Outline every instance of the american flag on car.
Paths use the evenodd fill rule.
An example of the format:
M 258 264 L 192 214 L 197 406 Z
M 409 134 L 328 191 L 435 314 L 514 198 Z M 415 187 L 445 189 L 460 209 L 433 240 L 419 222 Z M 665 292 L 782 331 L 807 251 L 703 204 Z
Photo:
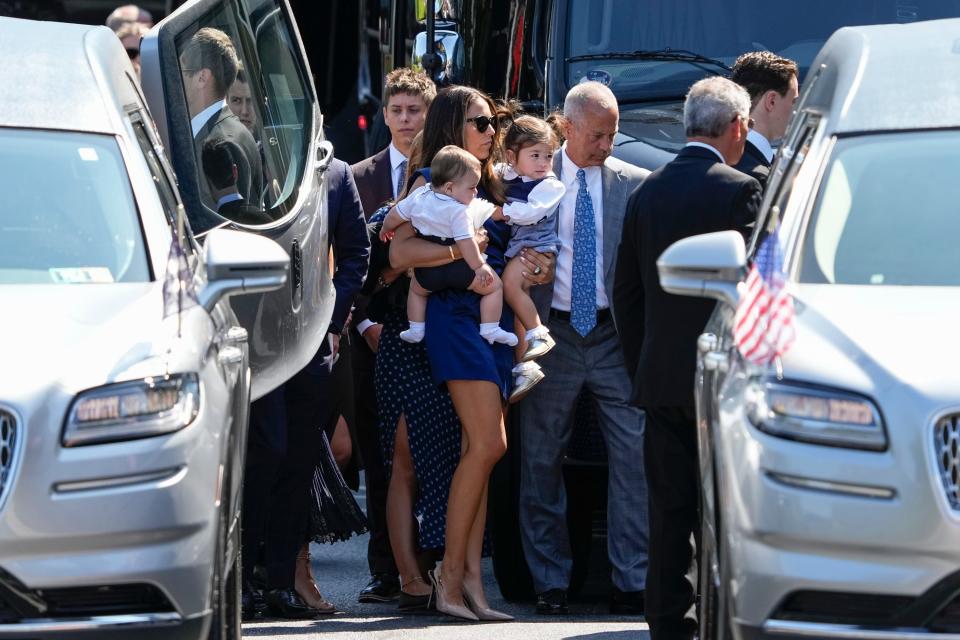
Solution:
M 745 284 L 744 290 L 737 308 L 734 321 L 734 335 L 737 346 L 744 359 L 755 364 L 764 365 L 771 363 L 789 349 L 795 338 L 793 301 L 786 289 L 783 268 L 783 257 L 777 228 L 765 238 L 757 252 Z

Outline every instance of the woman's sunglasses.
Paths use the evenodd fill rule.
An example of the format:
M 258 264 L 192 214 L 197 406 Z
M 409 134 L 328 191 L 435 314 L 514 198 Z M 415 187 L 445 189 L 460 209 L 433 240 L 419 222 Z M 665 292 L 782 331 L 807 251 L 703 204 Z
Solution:
M 497 116 L 490 117 L 481 115 L 471 118 L 465 119 L 469 122 L 473 122 L 474 125 L 479 133 L 483 133 L 486 132 L 487 128 L 492 125 L 494 130 L 497 131 L 499 127 L 499 120 Z

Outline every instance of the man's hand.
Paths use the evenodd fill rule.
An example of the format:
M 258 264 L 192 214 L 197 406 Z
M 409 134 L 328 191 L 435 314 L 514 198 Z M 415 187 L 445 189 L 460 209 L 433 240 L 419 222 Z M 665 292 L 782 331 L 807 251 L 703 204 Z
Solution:
M 336 333 L 331 331 L 329 335 L 331 336 L 331 357 L 334 363 L 337 360 L 339 351 L 341 337 L 339 333 Z
M 368 346 L 373 353 L 377 353 L 378 351 L 381 333 L 383 328 L 383 324 L 377 323 L 369 326 L 364 332 L 362 336 Z
M 548 253 L 546 254 L 539 253 L 531 249 L 524 249 L 520 255 L 520 259 L 525 268 L 521 275 L 534 285 L 544 284 L 552 281 L 554 276 L 554 269 L 556 261 L 556 255 Z

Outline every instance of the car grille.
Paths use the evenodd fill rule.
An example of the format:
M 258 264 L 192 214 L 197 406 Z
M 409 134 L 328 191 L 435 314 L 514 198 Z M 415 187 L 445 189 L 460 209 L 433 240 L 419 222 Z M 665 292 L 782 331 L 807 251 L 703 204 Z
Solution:
M 813 591 L 798 591 L 790 594 L 781 605 L 773 617 L 777 619 L 824 623 L 867 625 L 889 625 L 915 600 L 909 596 Z
M 948 501 L 952 509 L 960 511 L 960 414 L 950 414 L 937 421 L 934 431 L 934 440 L 937 462 L 943 487 Z
M 17 441 L 17 423 L 15 417 L 9 412 L 0 409 L 0 504 L 1 506 L 5 494 L 5 490 L 12 480 L 12 471 Z

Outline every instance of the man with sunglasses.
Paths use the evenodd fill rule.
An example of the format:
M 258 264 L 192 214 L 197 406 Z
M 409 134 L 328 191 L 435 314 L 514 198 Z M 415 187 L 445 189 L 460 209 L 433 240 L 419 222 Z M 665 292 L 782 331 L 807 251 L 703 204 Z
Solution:
M 596 399 L 598 423 L 607 444 L 609 478 L 608 515 L 608 547 L 612 570 L 611 612 L 618 614 L 642 614 L 647 558 L 646 486 L 642 467 L 644 414 L 629 404 L 630 378 L 624 364 L 619 334 L 612 318 L 613 270 L 627 198 L 650 172 L 610 157 L 619 122 L 618 101 L 608 87 L 597 82 L 584 82 L 570 89 L 564 101 L 564 132 L 567 142 L 554 157 L 553 171 L 567 189 L 554 217 L 562 245 L 557 258 L 554 282 L 533 288 L 531 294 L 557 345 L 538 360 L 546 377 L 517 405 L 521 437 L 520 529 L 523 548 L 537 594 L 536 612 L 543 614 L 565 614 L 573 562 L 567 532 L 563 463 L 578 398 L 584 389 Z
M 139 81 L 141 75 L 140 52 L 140 44 L 143 37 L 148 32 L 148 28 L 142 23 L 138 22 L 125 22 L 117 29 L 116 34 L 123 45 L 136 72 Z
M 795 61 L 778 56 L 768 51 L 758 51 L 744 54 L 738 58 L 733 67 L 731 79 L 746 89 L 751 97 L 751 119 L 754 123 L 749 132 L 743 156 L 736 168 L 758 180 L 763 186 L 766 182 L 774 156 L 772 142 L 784 136 L 798 95 L 798 67 Z
M 715 305 L 712 301 L 668 294 L 660 287 L 656 260 L 673 242 L 694 235 L 733 229 L 745 233 L 759 211 L 761 188 L 755 179 L 733 168 L 742 156 L 748 130 L 750 100 L 744 88 L 720 76 L 699 81 L 690 88 L 684 107 L 684 122 L 688 142 L 673 161 L 653 172 L 630 198 L 624 223 L 614 278 L 613 306 L 616 323 L 621 335 L 627 367 L 633 377 L 631 402 L 647 412 L 643 461 L 649 492 L 649 565 L 646 582 L 646 616 L 652 640 L 692 640 L 697 629 L 696 620 L 686 615 L 695 601 L 696 587 L 688 571 L 695 556 L 689 540 L 698 531 L 699 475 L 694 389 L 697 341 Z

